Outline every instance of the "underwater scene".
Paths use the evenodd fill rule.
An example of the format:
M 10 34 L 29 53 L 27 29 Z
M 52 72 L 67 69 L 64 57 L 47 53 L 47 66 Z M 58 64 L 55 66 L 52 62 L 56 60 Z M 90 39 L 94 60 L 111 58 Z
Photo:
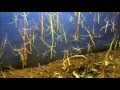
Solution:
M 120 78 L 120 12 L 0 12 L 0 78 Z

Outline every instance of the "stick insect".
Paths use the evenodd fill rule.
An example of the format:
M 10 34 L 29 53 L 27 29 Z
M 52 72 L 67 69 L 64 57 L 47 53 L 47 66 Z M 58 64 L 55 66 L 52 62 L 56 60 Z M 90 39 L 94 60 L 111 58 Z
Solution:
M 13 22 L 8 23 L 11 24 L 15 24 L 16 29 L 18 26 L 19 17 L 18 19 L 19 12 L 17 13 L 16 13 L 14 11 L 13 16 Z

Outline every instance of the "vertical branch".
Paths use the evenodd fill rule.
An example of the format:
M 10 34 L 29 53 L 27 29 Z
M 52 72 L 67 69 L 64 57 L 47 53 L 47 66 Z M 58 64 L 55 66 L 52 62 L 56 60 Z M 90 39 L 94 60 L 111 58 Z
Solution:
M 57 29 L 57 33 L 59 30 L 59 12 L 56 12 L 56 21 L 57 27 L 56 25 Z
M 35 39 L 34 29 L 32 32 L 32 43 L 34 43 Z
M 30 37 L 29 38 L 30 48 L 30 52 L 32 55 L 32 31 L 30 28 L 30 33 L 29 35 Z M 30 27 L 31 29 L 31 21 L 30 23 Z
M 24 19 L 24 24 L 23 37 L 23 57 L 24 55 L 23 64 L 23 68 L 26 64 L 27 55 L 26 44 L 26 30 L 25 32 L 26 28 L 26 21 Z
M 23 41 L 23 61 L 22 59 L 23 69 L 26 64 L 27 56 L 28 49 L 27 51 L 27 44 L 29 44 L 30 44 L 30 41 L 29 42 L 29 43 L 28 43 L 27 39 L 31 40 L 29 39 L 28 35 L 29 37 L 27 30 L 30 30 L 28 29 L 27 28 L 28 24 L 29 25 L 27 18 L 28 14 L 29 13 L 23 12 L 24 13 L 20 15 L 23 17 L 23 36 L 22 34 Z M 30 48 L 32 48 L 31 46 Z
M 78 12 L 78 17 L 77 28 L 77 37 L 79 37 L 79 30 L 80 26 L 79 28 L 80 24 L 80 12 Z
M 43 40 L 44 36 L 44 16 L 42 11 L 41 16 L 41 37 Z
M 77 27 L 75 35 L 77 39 L 79 39 L 80 33 L 79 34 L 80 24 L 80 12 L 78 12 L 77 15 L 78 20 L 77 21 Z
M 100 13 L 98 11 L 98 14 L 97 19 L 99 25 L 100 23 Z
M 51 53 L 50 57 L 51 59 L 53 55 L 52 55 L 54 44 L 54 35 L 53 22 L 53 17 L 51 12 L 50 15 L 50 27 L 52 38 L 52 42 L 51 49 Z
M 94 21 L 95 24 L 96 22 L 96 13 L 95 13 L 93 21 Z
M 54 22 L 53 13 L 52 12 L 48 13 L 48 17 L 49 27 L 48 25 L 50 32 L 49 34 L 51 34 L 51 45 L 48 45 L 42 38 L 43 43 L 50 49 L 44 53 L 43 52 L 43 57 L 48 53 L 50 52 L 50 58 L 51 60 L 53 56 L 53 52 L 56 53 L 54 49 L 55 46 L 56 48 L 56 43 L 54 42 L 54 38 L 55 34 L 58 35 L 55 31 L 53 25 L 54 27 L 53 23 L 54 25 L 53 20 Z
M 63 27 L 63 34 L 66 44 L 67 42 L 66 32 Z

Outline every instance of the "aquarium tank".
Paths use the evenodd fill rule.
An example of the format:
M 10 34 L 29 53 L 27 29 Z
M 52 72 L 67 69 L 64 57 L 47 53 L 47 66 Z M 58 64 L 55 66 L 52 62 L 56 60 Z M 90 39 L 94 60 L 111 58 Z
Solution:
M 110 60 L 114 61 L 118 59 L 113 60 L 112 58 L 115 56 L 109 56 L 113 49 L 113 51 L 119 51 L 120 45 L 120 13 L 118 12 L 0 12 L 0 68 L 6 68 L 10 70 L 12 69 L 14 72 L 14 68 L 28 68 L 33 67 L 33 68 L 38 66 L 43 68 L 43 66 L 47 65 L 46 69 L 47 68 L 49 68 L 49 64 L 52 63 L 58 62 L 62 62 L 61 69 L 63 69 L 62 73 L 66 70 L 73 74 L 69 77 L 73 77 L 72 76 L 77 78 L 82 77 L 94 77 L 88 72 L 90 71 L 94 73 L 96 73 L 96 77 L 101 77 L 110 76 L 104 73 L 106 68 L 104 67 L 114 64 L 108 60 Z M 84 70 L 83 71 L 82 73 L 79 73 L 79 70 L 75 71 L 76 64 L 71 64 L 75 62 L 74 61 L 79 64 L 80 64 L 84 62 L 86 63 L 82 65 L 84 66 L 89 64 L 92 62 L 97 65 L 101 65 L 104 70 L 102 70 L 100 74 L 97 69 L 89 66 L 90 70 L 89 71 L 88 66 L 86 66 L 87 69 L 79 67 L 80 71 Z M 60 73 L 54 72 L 53 74 L 52 78 L 53 77 L 65 77 Z M 102 53 L 101 52 L 105 53 L 100 56 L 98 54 Z M 102 61 L 97 62 L 97 59 Z M 89 59 L 93 61 L 91 61 L 87 60 Z M 99 59 L 96 57 L 100 57 Z M 118 56 L 115 57 L 119 57 L 119 54 Z M 91 64 L 94 66 L 96 65 Z M 93 55 L 94 59 L 92 57 Z M 116 68 L 115 65 L 114 68 Z M 116 77 L 118 77 L 117 74 Z M 56 65 L 51 65 L 54 66 Z

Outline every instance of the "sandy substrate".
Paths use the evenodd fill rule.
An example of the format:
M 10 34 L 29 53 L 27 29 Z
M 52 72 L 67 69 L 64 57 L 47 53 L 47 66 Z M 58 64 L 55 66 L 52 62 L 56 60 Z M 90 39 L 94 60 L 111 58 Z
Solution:
M 63 64 L 64 60 L 58 60 L 48 63 L 50 64 L 42 65 L 38 64 L 38 66 L 29 68 L 19 69 L 15 69 L 10 66 L 9 69 L 4 71 L 1 68 L 0 77 L 1 78 L 120 78 L 120 50 L 114 50 L 110 52 L 108 59 L 107 65 L 105 65 L 104 59 L 106 52 L 107 51 L 103 52 L 87 54 L 83 55 L 88 59 L 86 59 L 82 57 L 72 58 L 70 60 L 70 64 L 72 65 L 68 65 L 68 62 L 65 62 L 65 67 Z

